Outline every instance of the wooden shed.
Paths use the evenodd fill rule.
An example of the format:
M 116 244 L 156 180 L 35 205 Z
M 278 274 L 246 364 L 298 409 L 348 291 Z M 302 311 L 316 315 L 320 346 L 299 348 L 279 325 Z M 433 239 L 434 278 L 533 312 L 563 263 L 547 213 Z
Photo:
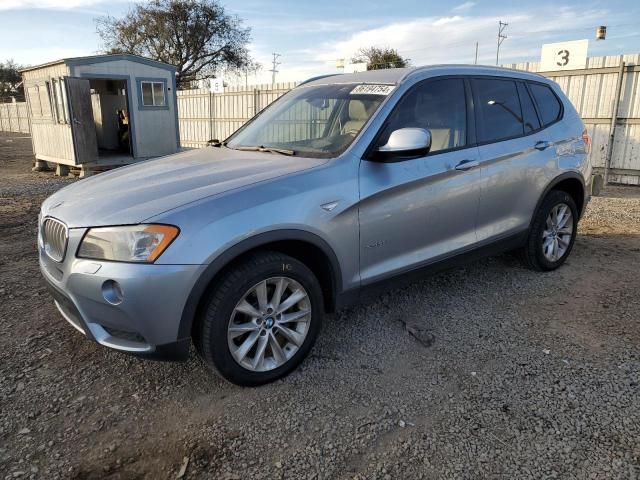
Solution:
M 45 162 L 57 163 L 57 174 L 66 174 L 71 166 L 81 167 L 81 176 L 99 168 L 121 165 L 177 152 L 180 144 L 177 114 L 176 85 L 176 67 L 167 64 L 130 54 L 114 54 L 69 58 L 23 69 L 24 88 L 30 115 L 33 148 L 37 167 Z

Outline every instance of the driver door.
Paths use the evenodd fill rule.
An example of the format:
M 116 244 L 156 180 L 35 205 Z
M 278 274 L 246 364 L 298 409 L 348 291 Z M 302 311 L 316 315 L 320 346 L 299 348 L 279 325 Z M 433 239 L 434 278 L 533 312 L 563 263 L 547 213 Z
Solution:
M 429 153 L 421 157 L 395 158 L 385 161 L 361 160 L 359 178 L 361 200 L 359 209 L 361 282 L 363 286 L 393 275 L 424 266 L 470 248 L 477 242 L 476 229 L 480 192 L 479 153 L 469 127 L 470 107 L 467 103 L 469 88 L 464 79 L 455 77 L 426 80 L 412 87 L 400 100 L 386 122 L 375 148 L 384 145 L 393 131 L 402 128 L 414 127 L 430 130 L 432 143 Z

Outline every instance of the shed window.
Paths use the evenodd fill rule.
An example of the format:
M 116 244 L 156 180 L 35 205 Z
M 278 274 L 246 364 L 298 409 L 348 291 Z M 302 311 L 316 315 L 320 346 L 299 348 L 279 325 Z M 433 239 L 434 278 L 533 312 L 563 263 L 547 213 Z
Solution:
M 29 100 L 29 104 L 31 111 L 31 115 L 34 117 L 42 117 L 42 110 L 40 102 L 39 86 L 38 85 L 27 88 L 27 93 Z
M 61 79 L 52 79 L 52 104 L 56 123 L 69 123 L 69 116 L 67 108 L 66 93 L 64 79 L 60 78 Z
M 51 100 L 49 94 L 49 82 L 45 82 L 45 84 L 31 86 L 27 90 L 32 117 L 39 118 L 51 117 Z
M 146 81 L 142 81 L 141 84 L 142 102 L 143 106 L 160 106 L 162 107 L 166 106 L 164 83 L 162 82 Z

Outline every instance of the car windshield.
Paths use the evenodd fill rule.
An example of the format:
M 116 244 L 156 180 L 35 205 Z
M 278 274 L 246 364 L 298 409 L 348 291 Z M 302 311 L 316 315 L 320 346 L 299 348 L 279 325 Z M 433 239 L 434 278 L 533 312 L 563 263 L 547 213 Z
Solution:
M 390 85 L 346 84 L 327 85 L 300 87 L 290 92 L 276 101 L 228 139 L 224 144 L 229 148 L 243 150 L 257 150 L 280 154 L 319 157 L 334 157 L 345 151 L 385 98 L 394 88 Z

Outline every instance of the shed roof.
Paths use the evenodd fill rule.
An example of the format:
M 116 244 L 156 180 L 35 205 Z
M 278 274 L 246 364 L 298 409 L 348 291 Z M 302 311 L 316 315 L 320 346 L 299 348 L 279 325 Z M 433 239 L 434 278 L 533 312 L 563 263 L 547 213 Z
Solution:
M 86 65 L 105 62 L 118 61 L 122 60 L 145 64 L 172 71 L 176 71 L 177 67 L 173 65 L 137 55 L 122 53 L 124 54 L 108 54 L 66 58 L 38 65 L 28 67 L 18 70 L 21 72 L 31 71 L 63 63 L 69 65 Z

